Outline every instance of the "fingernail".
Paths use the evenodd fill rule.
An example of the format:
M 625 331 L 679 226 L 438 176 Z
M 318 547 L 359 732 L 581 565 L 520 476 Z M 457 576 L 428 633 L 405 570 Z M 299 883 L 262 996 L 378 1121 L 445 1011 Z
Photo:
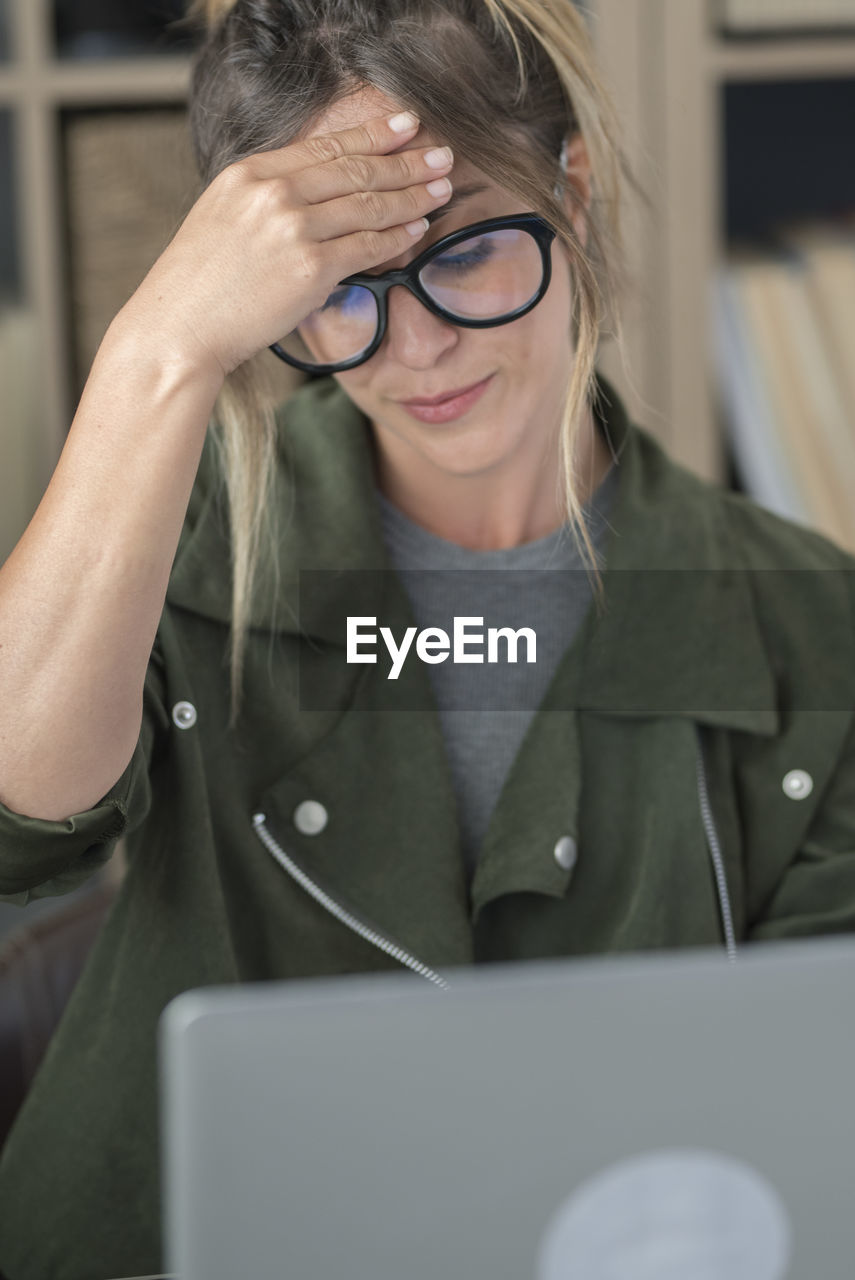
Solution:
M 444 168 L 453 161 L 453 154 L 451 149 L 447 147 L 434 149 L 427 152 L 424 157 L 425 163 L 430 167 L 437 169 Z
M 426 184 L 426 189 L 432 196 L 437 197 L 448 194 L 452 188 L 450 181 L 446 178 L 439 178 Z
M 404 112 L 389 118 L 388 122 L 391 129 L 397 133 L 403 133 L 408 131 L 415 127 L 418 123 L 417 117 L 411 112 Z

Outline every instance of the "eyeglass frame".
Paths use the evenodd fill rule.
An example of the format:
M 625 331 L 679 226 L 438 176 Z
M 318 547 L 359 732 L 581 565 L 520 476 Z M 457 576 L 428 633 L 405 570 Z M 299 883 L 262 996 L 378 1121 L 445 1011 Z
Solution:
M 504 215 L 480 221 L 458 229 L 435 242 L 404 267 L 373 275 L 359 273 L 346 277 L 335 288 L 345 285 L 358 285 L 370 291 L 376 300 L 378 316 L 375 338 L 363 352 L 350 360 L 331 364 L 311 364 L 285 353 L 279 343 L 271 344 L 270 349 L 278 358 L 303 371 L 320 375 L 341 372 L 356 367 L 370 359 L 380 347 L 387 331 L 388 317 L 387 295 L 392 287 L 400 285 L 406 288 L 431 312 L 457 326 L 468 328 L 486 328 L 506 324 L 528 313 L 541 301 L 549 286 L 552 272 L 551 245 L 557 233 L 539 214 L 528 212 L 514 215 Z M 500 317 L 485 319 L 466 319 L 449 313 L 429 296 L 417 276 L 435 256 L 476 234 L 501 229 L 523 229 L 532 235 L 540 250 L 543 272 L 541 284 L 532 299 L 516 310 Z

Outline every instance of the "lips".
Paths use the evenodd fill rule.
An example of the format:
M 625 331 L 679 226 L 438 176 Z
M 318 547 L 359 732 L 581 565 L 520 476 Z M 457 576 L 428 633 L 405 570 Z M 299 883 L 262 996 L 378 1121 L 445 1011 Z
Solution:
M 456 421 L 468 413 L 487 391 L 492 384 L 495 374 L 491 374 L 480 382 L 459 391 L 449 392 L 431 402 L 401 402 L 401 409 L 415 420 L 428 425 L 439 426 Z
M 475 383 L 431 397 L 417 398 L 401 401 L 402 404 L 415 407 L 427 407 L 437 405 L 461 395 L 473 389 L 487 379 L 482 379 Z

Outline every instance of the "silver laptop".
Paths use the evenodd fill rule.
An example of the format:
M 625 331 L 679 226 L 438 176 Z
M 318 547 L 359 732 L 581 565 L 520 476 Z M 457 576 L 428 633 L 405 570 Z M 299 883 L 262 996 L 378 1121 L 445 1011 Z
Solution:
M 448 970 L 445 991 L 408 973 L 205 988 L 179 995 L 164 1011 L 160 1031 L 166 1271 L 184 1280 L 715 1280 L 852 1280 L 855 1260 L 855 940 L 834 938 L 744 948 L 735 964 L 708 950 Z

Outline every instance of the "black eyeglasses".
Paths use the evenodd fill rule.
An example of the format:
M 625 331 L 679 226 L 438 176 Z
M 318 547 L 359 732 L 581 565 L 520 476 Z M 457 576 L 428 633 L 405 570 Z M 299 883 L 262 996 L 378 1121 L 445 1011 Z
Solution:
M 369 359 L 382 343 L 387 327 L 389 289 L 402 284 L 432 313 L 462 327 L 484 328 L 505 324 L 526 314 L 543 298 L 551 280 L 551 244 L 557 232 L 539 215 L 531 212 L 492 218 L 462 227 L 437 241 L 405 267 L 374 275 L 356 274 L 343 279 L 322 305 L 305 317 L 298 327 L 270 348 L 281 359 L 303 371 L 326 374 L 353 368 Z

